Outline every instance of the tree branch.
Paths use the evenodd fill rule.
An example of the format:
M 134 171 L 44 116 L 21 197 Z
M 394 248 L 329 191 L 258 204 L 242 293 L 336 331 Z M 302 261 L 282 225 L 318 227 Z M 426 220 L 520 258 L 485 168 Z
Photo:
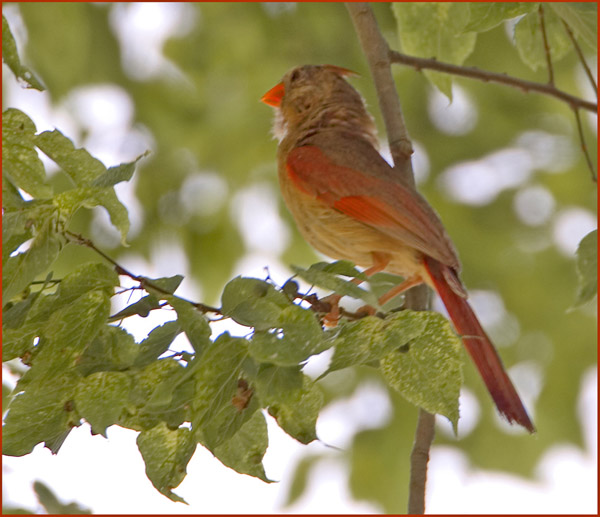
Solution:
M 486 82 L 490 82 L 502 84 L 518 88 L 526 92 L 532 91 L 554 97 L 568 104 L 574 108 L 581 108 L 596 113 L 598 109 L 597 103 L 591 102 L 569 94 L 558 89 L 553 85 L 533 82 L 502 74 L 479 69 L 475 67 L 467 67 L 440 62 L 433 58 L 421 58 L 400 53 L 396 51 L 390 50 L 390 62 L 404 64 L 410 66 L 418 70 L 427 69 L 449 74 L 475 79 Z
M 434 438 L 434 434 L 435 415 L 429 413 L 421 408 L 419 414 L 415 439 L 411 456 L 411 473 L 409 497 L 408 510 L 408 514 L 424 514 L 425 510 L 425 495 L 427 472 L 427 466 L 429 458 L 429 451 Z
M 594 77 L 586 61 L 582 51 L 579 45 L 576 40 L 574 35 L 571 29 L 567 23 L 563 19 L 562 21 L 565 29 L 574 47 L 591 85 L 597 98 L 598 96 L 598 88 Z
M 348 3 L 346 5 L 353 22 L 371 71 L 377 92 L 380 109 L 384 118 L 390 149 L 394 163 L 394 168 L 406 183 L 414 187 L 415 184 L 411 161 L 412 147 L 404 121 L 399 99 L 391 72 L 390 49 L 380 31 L 370 6 L 366 3 Z M 411 460 L 408 514 L 424 513 L 427 466 L 430 449 L 434 434 L 435 416 L 419 408 L 419 416 Z M 429 306 L 429 289 L 424 284 L 411 289 L 406 293 L 405 307 L 415 310 L 427 310 Z
M 597 176 L 590 156 L 586 145 L 580 116 L 578 110 L 574 109 L 573 111 L 575 116 L 578 133 L 580 139 L 581 147 L 585 157 L 587 165 L 591 173 L 591 177 L 594 182 L 597 182 Z
M 115 271 L 120 275 L 127 276 L 140 284 L 140 287 L 151 289 L 168 296 L 176 296 L 169 291 L 164 289 L 150 281 L 148 278 L 134 274 L 123 267 L 97 247 L 91 240 L 86 238 L 79 234 L 77 234 L 66 230 L 65 235 L 72 242 L 90 248 L 115 267 Z M 209 306 L 201 303 L 195 302 L 179 297 L 177 297 L 189 303 L 199 310 L 204 313 L 210 312 L 218 314 L 222 314 L 220 309 Z
M 538 9 L 538 13 L 540 21 L 540 27 L 542 36 L 543 44 L 547 65 L 548 72 L 549 76 L 549 84 L 554 86 L 554 75 L 552 62 L 550 48 L 548 42 L 546 30 L 545 25 L 545 21 L 543 4 L 540 2 Z
M 350 14 L 372 74 L 377 93 L 380 108 L 386 128 L 390 150 L 394 163 L 394 167 L 401 175 L 403 179 L 414 186 L 414 179 L 412 171 L 411 156 L 413 150 L 403 118 L 400 102 L 392 76 L 389 50 L 389 46 L 381 34 L 371 8 L 367 3 L 359 2 L 347 2 L 346 6 Z

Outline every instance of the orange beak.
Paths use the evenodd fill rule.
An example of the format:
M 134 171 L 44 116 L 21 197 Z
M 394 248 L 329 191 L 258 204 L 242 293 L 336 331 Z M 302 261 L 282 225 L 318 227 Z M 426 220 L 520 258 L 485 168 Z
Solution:
M 273 107 L 279 107 L 281 103 L 283 97 L 285 93 L 285 90 L 283 82 L 280 82 L 272 88 L 262 96 L 261 101 L 266 104 Z

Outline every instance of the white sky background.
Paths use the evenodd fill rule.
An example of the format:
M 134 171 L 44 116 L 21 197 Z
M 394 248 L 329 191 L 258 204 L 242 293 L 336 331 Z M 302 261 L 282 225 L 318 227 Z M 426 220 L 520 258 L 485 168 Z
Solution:
M 176 490 L 190 505 L 173 503 L 157 492 L 145 476 L 143 463 L 135 442 L 138 433 L 113 426 L 108 431 L 109 440 L 90 434 L 87 423 L 72 431 L 56 457 L 40 445 L 31 454 L 21 458 L 3 457 L 3 502 L 40 510 L 30 485 L 35 479 L 46 482 L 65 503 L 74 500 L 98 513 L 265 513 L 285 511 L 307 513 L 374 513 L 382 510 L 371 504 L 354 501 L 347 489 L 347 468 L 338 454 L 318 442 L 305 447 L 290 438 L 268 416 L 270 445 L 264 461 L 268 477 L 282 482 L 269 485 L 226 468 L 201 446 L 188 465 L 188 476 Z M 433 446 L 427 495 L 429 513 L 541 513 L 597 513 L 597 373 L 594 367 L 582 379 L 578 408 L 586 443 L 584 451 L 568 444 L 553 446 L 541 459 L 535 481 L 471 468 L 465 455 L 451 447 Z M 534 243 L 538 246 L 555 246 L 570 256 L 580 239 L 597 224 L 595 215 L 579 208 L 556 210 L 553 195 L 542 186 L 529 183 L 533 170 L 546 168 L 556 174 L 568 167 L 575 151 L 556 135 L 522 133 L 512 146 L 485 157 L 450 168 L 440 175 L 440 185 L 459 201 L 473 205 L 489 203 L 503 190 L 528 183 L 515 198 L 514 209 L 524 223 L 534 226 L 553 222 L 553 242 Z M 78 90 L 58 108 L 51 107 L 45 94 L 20 88 L 9 79 L 5 104 L 23 109 L 33 118 L 39 131 L 56 127 L 72 138 L 80 128 L 93 129 L 85 142 L 77 142 L 110 166 L 130 159 L 152 145 L 151 137 L 142 129 L 128 129 L 134 113 L 131 101 L 120 88 L 105 84 Z M 175 67 L 161 56 L 162 42 L 173 32 L 183 33 L 196 22 L 189 5 L 156 3 L 115 5 L 114 27 L 120 37 L 127 66 L 140 79 L 157 74 L 185 81 Z M 264 277 L 264 266 L 268 264 L 271 276 L 282 283 L 292 274 L 277 258 L 280 251 L 265 243 L 286 242 L 288 230 L 278 217 L 273 199 L 279 194 L 265 184 L 238 193 L 240 210 L 231 215 L 239 221 L 263 207 L 259 220 L 270 222 L 267 226 L 243 225 L 249 254 L 238 263 L 235 274 Z M 344 448 L 358 430 L 381 425 L 389 417 L 389 400 L 381 385 L 365 385 L 352 397 L 328 407 L 319 419 L 317 431 L 323 441 Z M 466 135 L 477 120 L 477 111 L 464 91 L 457 90 L 451 107 L 436 92 L 431 94 L 429 113 L 436 126 Z M 185 256 L 175 243 L 160 243 L 150 264 L 133 255 L 122 263 L 138 273 L 156 277 L 188 272 Z M 316 466 L 305 496 L 290 509 L 281 508 L 297 460 L 313 451 L 327 451 L 329 459 Z M 465 435 L 474 427 L 480 407 L 466 389 L 461 398 L 464 417 L 459 424 Z M 141 215 L 130 185 L 120 185 L 117 192 L 130 210 L 133 240 Z M 195 177 L 202 192 L 207 186 L 224 198 L 227 188 L 214 173 Z M 504 307 L 493 293 L 479 292 L 473 298 L 485 321 L 485 304 L 495 304 L 493 314 Z M 137 318 L 138 322 L 127 328 L 138 340 L 161 321 Z M 428 157 L 417 143 L 416 167 L 418 179 L 428 175 Z M 20 43 L 25 35 L 9 5 L 3 9 Z M 202 300 L 198 287 L 186 277 L 181 295 Z M 112 234 L 100 211 L 96 221 L 109 243 Z M 461 197 L 460 181 L 468 181 L 470 197 Z M 438 433 L 448 433 L 448 426 L 438 420 Z M 500 169 L 506 162 L 514 165 L 509 171 Z M 77 119 L 68 111 L 77 106 Z

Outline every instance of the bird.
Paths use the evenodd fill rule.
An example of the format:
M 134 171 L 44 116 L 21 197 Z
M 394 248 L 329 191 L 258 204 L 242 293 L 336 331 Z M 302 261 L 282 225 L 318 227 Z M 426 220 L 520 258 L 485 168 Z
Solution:
M 304 65 L 293 68 L 284 75 L 281 81 L 263 95 L 262 102 L 274 108 L 273 134 L 278 139 L 277 158 L 279 183 L 284 201 L 305 240 L 318 251 L 334 259 L 344 259 L 364 268 L 367 276 L 382 271 L 402 276 L 404 281 L 379 298 L 381 305 L 409 287 L 425 283 L 436 291 L 444 304 L 456 330 L 480 374 L 499 412 L 508 422 L 519 424 L 533 434 L 535 428 L 490 339 L 482 327 L 468 301 L 468 293 L 459 277 L 461 267 L 456 250 L 439 217 L 431 206 L 380 154 L 376 126 L 361 95 L 346 79 L 355 74 L 348 69 L 333 65 Z

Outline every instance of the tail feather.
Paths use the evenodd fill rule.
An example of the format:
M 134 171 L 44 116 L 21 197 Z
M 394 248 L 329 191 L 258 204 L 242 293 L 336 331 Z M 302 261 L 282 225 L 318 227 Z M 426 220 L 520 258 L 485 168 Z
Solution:
M 510 423 L 515 422 L 525 427 L 528 431 L 534 433 L 535 429 L 519 396 L 504 368 L 501 360 L 493 344 L 481 326 L 475 314 L 463 293 L 459 292 L 448 283 L 447 275 L 455 276 L 454 270 L 430 257 L 425 257 L 424 263 L 436 289 L 448 311 L 451 319 L 467 350 L 479 371 L 481 376 L 499 411 Z

